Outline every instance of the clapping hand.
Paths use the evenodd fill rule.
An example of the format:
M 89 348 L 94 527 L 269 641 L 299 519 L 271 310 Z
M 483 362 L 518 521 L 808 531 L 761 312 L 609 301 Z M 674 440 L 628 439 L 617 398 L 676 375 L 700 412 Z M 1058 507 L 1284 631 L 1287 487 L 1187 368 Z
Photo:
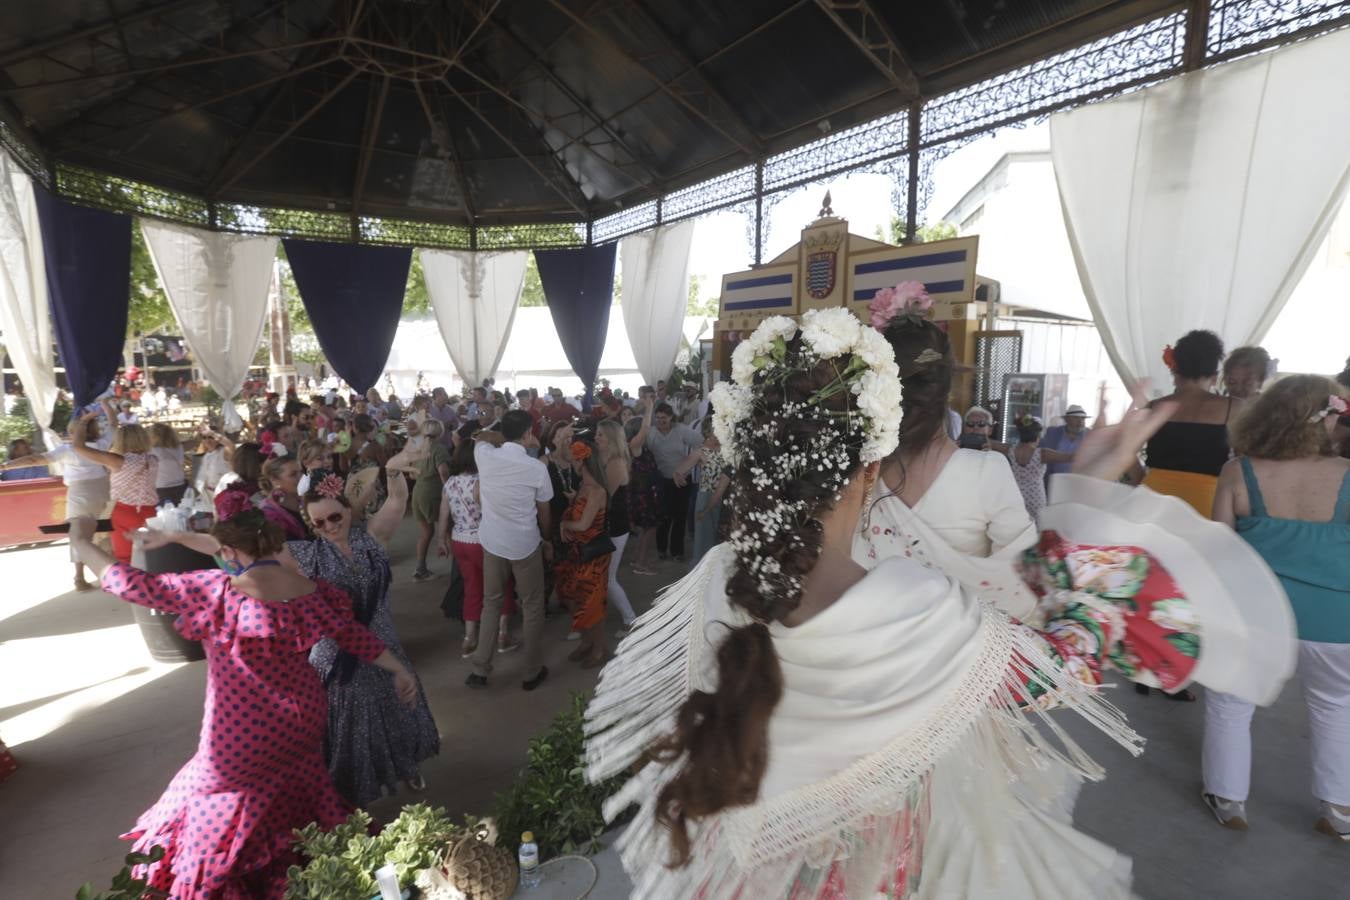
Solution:
M 1074 457 L 1072 468 L 1074 474 L 1116 482 L 1137 463 L 1139 453 L 1145 444 L 1176 412 L 1176 403 L 1157 403 L 1150 409 L 1147 405 L 1148 380 L 1142 380 L 1134 385 L 1131 391 L 1133 402 L 1121 422 L 1115 425 L 1106 424 L 1105 414 L 1099 420 L 1100 425 L 1087 433 Z

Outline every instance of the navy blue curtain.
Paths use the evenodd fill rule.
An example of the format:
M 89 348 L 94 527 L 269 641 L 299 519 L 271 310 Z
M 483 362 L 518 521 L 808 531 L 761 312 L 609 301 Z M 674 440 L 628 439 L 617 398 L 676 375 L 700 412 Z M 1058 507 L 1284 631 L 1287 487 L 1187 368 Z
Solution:
M 388 358 L 402 310 L 412 251 L 406 247 L 383 247 L 284 239 L 284 247 L 300 294 L 324 354 L 339 376 L 361 394 L 375 386 Z
M 131 216 L 75 205 L 52 195 L 35 183 L 34 190 L 43 244 L 50 306 L 53 316 L 59 353 L 77 409 L 96 400 L 107 389 L 121 364 L 128 323 L 132 221 Z
M 597 247 L 535 251 L 535 257 L 547 304 L 568 361 L 585 386 L 584 408 L 590 409 L 600 361 L 604 349 L 612 300 L 617 243 Z

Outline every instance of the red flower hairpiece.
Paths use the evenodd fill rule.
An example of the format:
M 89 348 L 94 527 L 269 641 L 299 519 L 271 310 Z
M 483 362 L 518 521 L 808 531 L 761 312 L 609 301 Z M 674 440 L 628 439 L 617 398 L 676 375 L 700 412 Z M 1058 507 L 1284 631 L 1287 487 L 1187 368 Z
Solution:
M 1176 365 L 1174 348 L 1169 343 L 1165 348 L 1162 355 L 1162 359 L 1168 370 L 1174 373 L 1176 372 Z
M 589 459 L 592 454 L 591 446 L 581 441 L 574 441 L 570 446 L 570 453 L 574 460 L 583 461 Z
M 214 498 L 217 521 L 222 522 L 228 521 L 241 513 L 254 508 L 251 495 L 242 489 L 227 489 Z

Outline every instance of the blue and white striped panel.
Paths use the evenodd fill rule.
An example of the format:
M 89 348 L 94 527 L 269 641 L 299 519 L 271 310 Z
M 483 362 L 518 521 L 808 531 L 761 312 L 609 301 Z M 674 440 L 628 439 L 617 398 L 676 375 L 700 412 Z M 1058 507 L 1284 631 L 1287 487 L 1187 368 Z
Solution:
M 727 277 L 723 289 L 722 303 L 724 312 L 746 312 L 764 310 L 782 311 L 790 313 L 794 305 L 793 296 L 793 281 L 795 276 L 791 273 L 769 274 L 750 273 L 743 277 Z
M 886 259 L 875 259 L 853 263 L 852 290 L 851 301 L 866 302 L 871 300 L 877 290 L 906 281 L 922 281 L 931 295 L 966 294 L 972 289 L 967 281 L 971 268 L 968 261 L 970 250 L 960 249 Z

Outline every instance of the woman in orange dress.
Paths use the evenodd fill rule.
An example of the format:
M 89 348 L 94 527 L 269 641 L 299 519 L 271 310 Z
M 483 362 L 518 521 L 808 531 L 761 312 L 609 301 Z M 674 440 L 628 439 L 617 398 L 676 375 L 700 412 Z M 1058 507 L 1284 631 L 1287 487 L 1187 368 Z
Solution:
M 581 488 L 563 516 L 560 532 L 565 551 L 564 557 L 556 568 L 559 597 L 573 613 L 573 630 L 582 635 L 580 645 L 568 658 L 573 661 L 580 661 L 585 669 L 599 667 L 606 659 L 604 626 L 610 552 L 587 557 L 586 546 L 595 538 L 607 535 L 606 520 L 607 492 L 603 467 L 594 444 L 587 440 L 575 440 L 570 447 L 573 464 L 581 476 Z

